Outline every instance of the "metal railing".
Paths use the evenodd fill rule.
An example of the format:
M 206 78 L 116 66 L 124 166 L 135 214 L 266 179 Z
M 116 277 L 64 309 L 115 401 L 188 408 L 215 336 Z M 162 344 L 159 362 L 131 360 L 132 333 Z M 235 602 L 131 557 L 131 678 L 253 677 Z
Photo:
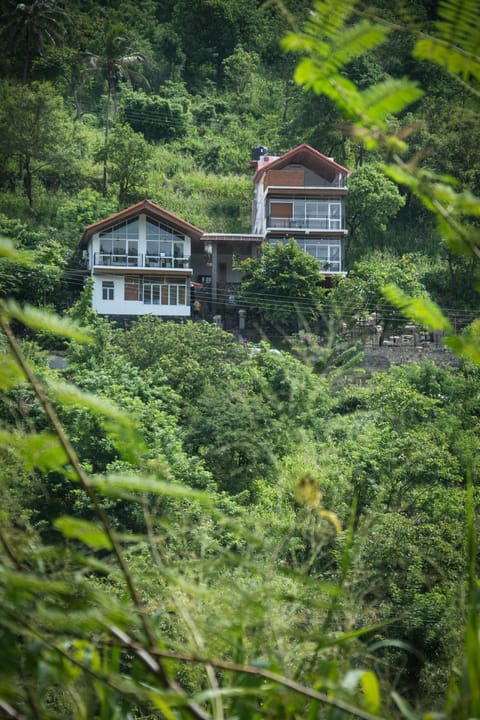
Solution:
M 276 217 L 269 215 L 271 216 L 267 216 L 267 228 L 284 229 L 308 229 L 331 230 L 341 231 L 345 229 L 341 227 L 341 221 L 342 220 L 322 217 L 314 217 L 298 219 L 290 218 L 282 218 Z
M 127 268 L 131 267 L 150 268 L 180 268 L 185 269 L 189 267 L 189 258 L 177 258 L 161 256 L 142 255 L 144 254 L 133 255 L 109 253 L 103 253 L 99 252 L 94 254 L 94 266 L 108 266 L 123 267 Z

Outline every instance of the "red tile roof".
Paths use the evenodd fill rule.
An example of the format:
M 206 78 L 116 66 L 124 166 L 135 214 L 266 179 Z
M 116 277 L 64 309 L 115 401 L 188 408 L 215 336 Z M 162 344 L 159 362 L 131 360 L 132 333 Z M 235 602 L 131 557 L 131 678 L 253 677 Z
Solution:
M 303 143 L 284 154 L 260 165 L 255 173 L 254 180 L 255 184 L 259 182 L 264 172 L 271 169 L 277 169 L 282 168 L 294 161 L 312 168 L 327 164 L 329 167 L 349 175 L 350 171 L 334 161 L 333 159 L 324 155 L 307 144 Z
M 203 230 L 193 225 L 162 208 L 158 205 L 149 200 L 145 199 L 104 219 L 90 225 L 85 229 L 79 243 L 79 247 L 85 247 L 94 234 L 120 222 L 124 221 L 137 216 L 142 213 L 155 220 L 167 222 L 193 239 L 199 240 L 203 234 Z

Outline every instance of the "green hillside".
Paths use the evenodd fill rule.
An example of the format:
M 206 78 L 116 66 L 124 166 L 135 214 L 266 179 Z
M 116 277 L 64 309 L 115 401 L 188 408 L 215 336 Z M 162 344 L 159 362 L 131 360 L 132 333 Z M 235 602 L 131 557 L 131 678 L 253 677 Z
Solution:
M 479 199 L 479 28 L 476 4 L 468 0 L 401 0 L 371 4 L 345 0 L 261 2 L 254 0 L 36 0 L 28 4 L 0 0 L 0 327 L 0 717 L 19 719 L 136 720 L 193 718 L 219 720 L 385 718 L 465 720 L 480 717 L 480 655 L 478 575 L 480 364 L 478 315 Z M 299 317 L 292 274 L 264 277 L 251 260 L 241 296 L 259 318 L 272 298 L 283 298 L 260 331 L 261 342 L 245 344 L 209 321 L 165 322 L 148 315 L 125 327 L 95 315 L 77 244 L 85 227 L 145 197 L 208 232 L 250 232 L 252 194 L 251 149 L 260 144 L 279 155 L 304 141 L 349 169 L 347 277 L 328 289 L 312 289 L 315 310 Z M 366 374 L 359 325 L 373 312 L 382 319 L 384 335 L 411 321 L 427 335 L 445 336 L 446 366 L 426 359 Z M 293 242 L 286 246 L 295 268 L 303 268 Z M 273 266 L 283 258 L 281 248 L 265 252 Z M 461 329 L 450 321 L 459 315 L 472 323 Z

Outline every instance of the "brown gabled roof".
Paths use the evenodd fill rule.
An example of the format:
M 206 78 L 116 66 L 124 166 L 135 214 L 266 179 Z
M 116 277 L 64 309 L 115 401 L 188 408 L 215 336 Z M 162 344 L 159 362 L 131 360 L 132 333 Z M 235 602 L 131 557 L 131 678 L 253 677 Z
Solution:
M 191 237 L 192 239 L 199 240 L 203 234 L 203 230 L 191 224 L 162 208 L 158 205 L 149 200 L 143 200 L 119 212 L 86 227 L 79 242 L 79 247 L 85 247 L 94 234 L 120 222 L 133 218 L 143 213 L 152 219 L 159 221 L 163 220 L 167 222 L 176 229 Z
M 314 171 L 319 171 L 327 166 L 330 170 L 334 170 L 345 173 L 349 175 L 350 171 L 337 163 L 331 158 L 324 155 L 307 144 L 303 143 L 284 154 L 260 165 L 257 170 L 254 177 L 254 182 L 258 183 L 262 177 L 263 173 L 271 169 L 281 169 L 290 163 L 295 162 L 305 166 Z

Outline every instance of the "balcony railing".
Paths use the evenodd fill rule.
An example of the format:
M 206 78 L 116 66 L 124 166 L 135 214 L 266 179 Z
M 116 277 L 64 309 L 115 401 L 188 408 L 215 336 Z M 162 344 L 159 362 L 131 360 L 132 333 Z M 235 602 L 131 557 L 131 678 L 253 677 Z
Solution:
M 94 254 L 94 266 L 111 266 L 129 268 L 180 268 L 184 269 L 189 268 L 189 258 L 177 258 L 162 256 L 143 255 L 143 254 L 134 255 L 103 253 L 99 252 Z
M 267 219 L 267 227 L 277 229 L 308 229 L 331 230 L 342 230 L 341 220 L 337 218 L 316 217 L 302 218 L 298 219 L 292 218 L 287 218 L 268 216 Z

